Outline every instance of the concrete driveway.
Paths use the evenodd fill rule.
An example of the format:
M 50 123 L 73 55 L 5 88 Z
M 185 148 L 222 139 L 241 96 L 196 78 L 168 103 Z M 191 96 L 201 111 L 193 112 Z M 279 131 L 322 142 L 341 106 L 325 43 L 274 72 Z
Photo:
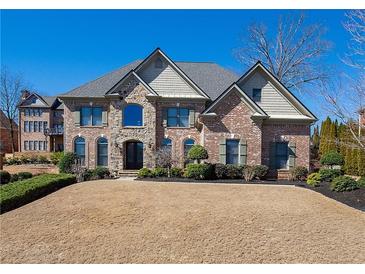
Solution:
M 134 182 L 130 180 L 105 180 L 76 184 L 65 188 L 34 202 L 0 216 L 1 224 L 0 258 L 2 263 L 365 263 L 365 213 L 346 206 L 312 191 L 288 186 L 242 185 L 196 184 Z

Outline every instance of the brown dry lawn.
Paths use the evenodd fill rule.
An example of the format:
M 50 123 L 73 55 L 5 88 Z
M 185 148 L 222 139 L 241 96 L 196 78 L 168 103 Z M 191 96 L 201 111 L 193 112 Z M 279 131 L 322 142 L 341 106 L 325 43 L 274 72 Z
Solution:
M 349 207 L 309 190 L 286 186 L 158 183 L 124 181 L 93 181 L 69 186 L 30 204 L 1 215 L 1 233 L 0 250 L 2 263 L 365 263 L 365 213 Z

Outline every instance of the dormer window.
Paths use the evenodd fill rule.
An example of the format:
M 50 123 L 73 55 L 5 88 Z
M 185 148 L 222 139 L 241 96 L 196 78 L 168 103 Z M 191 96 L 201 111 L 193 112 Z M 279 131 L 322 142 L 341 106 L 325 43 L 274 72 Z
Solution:
M 253 89 L 252 98 L 254 102 L 261 102 L 261 97 L 262 89 L 253 88 L 255 89 Z
M 163 63 L 161 59 L 162 58 L 157 58 L 155 61 L 155 68 L 162 68 L 163 67 Z

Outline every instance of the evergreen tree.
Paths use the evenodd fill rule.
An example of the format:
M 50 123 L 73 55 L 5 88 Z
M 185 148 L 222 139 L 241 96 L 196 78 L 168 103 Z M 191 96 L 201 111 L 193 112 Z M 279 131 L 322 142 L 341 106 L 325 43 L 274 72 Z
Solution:
M 321 139 L 319 150 L 320 155 L 323 155 L 329 151 L 328 148 L 328 140 L 330 128 L 331 122 L 331 120 L 328 116 L 325 121 L 322 122 L 321 126 L 320 141 Z
M 359 148 L 358 157 L 358 175 L 361 176 L 365 176 L 365 151 L 360 149 Z

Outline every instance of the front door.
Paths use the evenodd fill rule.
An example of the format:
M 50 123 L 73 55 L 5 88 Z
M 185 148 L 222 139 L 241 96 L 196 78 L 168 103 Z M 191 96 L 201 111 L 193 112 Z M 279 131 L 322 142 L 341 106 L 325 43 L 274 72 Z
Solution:
M 143 167 L 143 142 L 132 141 L 126 143 L 126 169 L 139 169 Z

